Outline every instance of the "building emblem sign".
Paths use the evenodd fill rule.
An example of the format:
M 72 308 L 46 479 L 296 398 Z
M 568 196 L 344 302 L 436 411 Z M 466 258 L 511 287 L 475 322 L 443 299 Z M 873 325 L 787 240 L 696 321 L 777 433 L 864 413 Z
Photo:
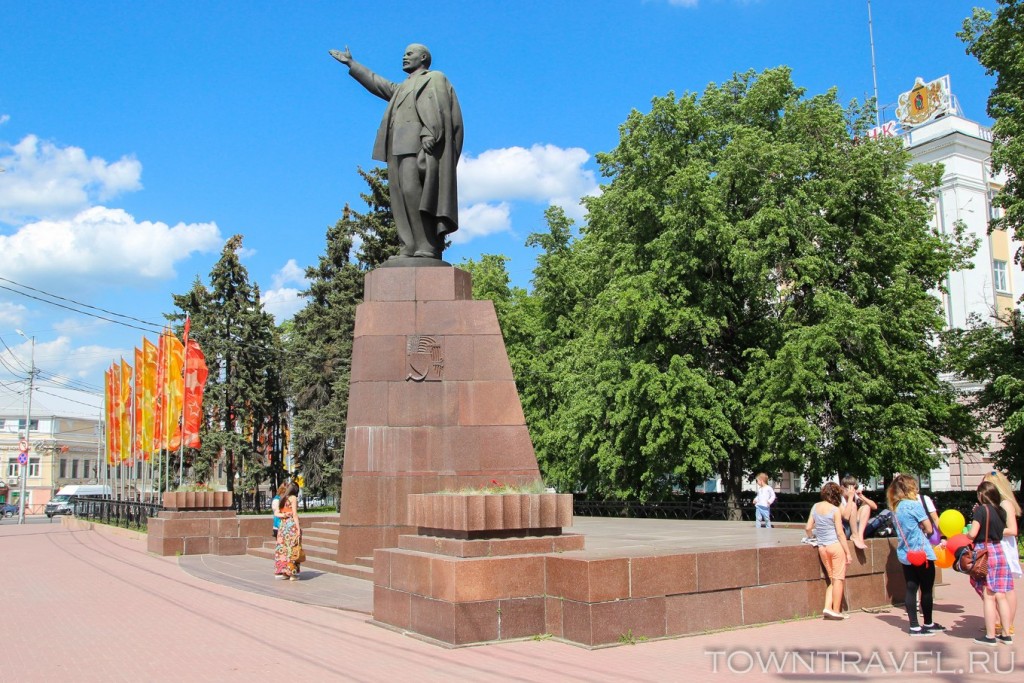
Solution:
M 424 335 L 414 335 L 407 338 L 407 375 L 406 380 L 421 381 L 441 381 L 443 377 L 444 362 L 443 347 L 441 341 L 433 337 Z
M 952 111 L 949 76 L 947 75 L 927 83 L 918 76 L 912 89 L 899 95 L 896 117 L 903 128 L 907 129 L 927 123 L 942 115 Z

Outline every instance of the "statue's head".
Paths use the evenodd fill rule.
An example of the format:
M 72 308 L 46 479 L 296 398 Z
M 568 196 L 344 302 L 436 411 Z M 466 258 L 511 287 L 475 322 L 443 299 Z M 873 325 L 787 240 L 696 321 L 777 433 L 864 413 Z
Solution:
M 428 69 L 431 63 L 431 56 L 427 47 L 421 44 L 410 44 L 406 49 L 403 56 L 403 70 L 407 73 L 412 73 L 420 69 Z

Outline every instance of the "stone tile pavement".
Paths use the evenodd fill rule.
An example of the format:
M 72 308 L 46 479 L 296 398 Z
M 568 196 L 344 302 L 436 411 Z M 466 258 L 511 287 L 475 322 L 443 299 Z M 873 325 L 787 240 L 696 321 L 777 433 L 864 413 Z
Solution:
M 361 599 L 357 587 L 328 606 L 310 603 L 312 597 L 345 592 L 342 578 L 310 573 L 303 582 L 273 581 L 269 562 L 253 558 L 203 558 L 199 559 L 149 556 L 140 537 L 108 530 L 73 530 L 63 525 L 0 526 L 0 608 L 5 626 L 0 632 L 0 681 L 192 681 L 315 680 L 378 681 L 413 678 L 417 681 L 506 681 L 835 680 L 1004 681 L 1020 681 L 1024 663 L 1021 645 L 991 649 L 972 643 L 982 623 L 980 602 L 962 576 L 946 573 L 947 585 L 939 587 L 936 618 L 950 628 L 947 633 L 924 639 L 908 638 L 902 608 L 876 614 L 857 612 L 844 622 L 806 620 L 591 651 L 542 638 L 482 647 L 446 650 L 367 623 L 368 615 L 354 610 Z M 778 530 L 750 530 L 749 542 L 770 542 Z

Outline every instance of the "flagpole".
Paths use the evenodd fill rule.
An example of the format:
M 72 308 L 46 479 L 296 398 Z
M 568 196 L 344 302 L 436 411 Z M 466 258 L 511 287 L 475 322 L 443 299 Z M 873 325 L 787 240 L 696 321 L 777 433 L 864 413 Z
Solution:
M 188 336 L 190 328 L 190 316 L 187 312 L 185 321 L 183 340 L 182 389 L 182 395 L 181 410 L 179 414 L 179 422 L 181 435 L 179 449 L 179 483 L 183 482 L 183 470 L 185 437 L 184 430 L 184 420 L 185 398 L 187 391 L 185 384 L 188 368 Z

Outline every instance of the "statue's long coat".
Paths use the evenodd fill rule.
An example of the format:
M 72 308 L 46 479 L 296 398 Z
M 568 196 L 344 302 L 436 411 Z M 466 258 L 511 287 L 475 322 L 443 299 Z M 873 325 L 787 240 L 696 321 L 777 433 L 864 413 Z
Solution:
M 420 211 L 436 217 L 441 235 L 458 230 L 458 208 L 456 167 L 463 147 L 463 124 L 461 110 L 454 89 L 442 72 L 426 70 L 412 75 L 416 100 L 416 110 L 423 125 L 437 142 L 433 153 L 425 155 L 426 167 Z M 388 162 L 389 126 L 394 105 L 394 97 L 401 85 L 383 78 L 353 60 L 350 65 L 350 75 L 369 91 L 388 102 L 373 148 L 373 159 Z

